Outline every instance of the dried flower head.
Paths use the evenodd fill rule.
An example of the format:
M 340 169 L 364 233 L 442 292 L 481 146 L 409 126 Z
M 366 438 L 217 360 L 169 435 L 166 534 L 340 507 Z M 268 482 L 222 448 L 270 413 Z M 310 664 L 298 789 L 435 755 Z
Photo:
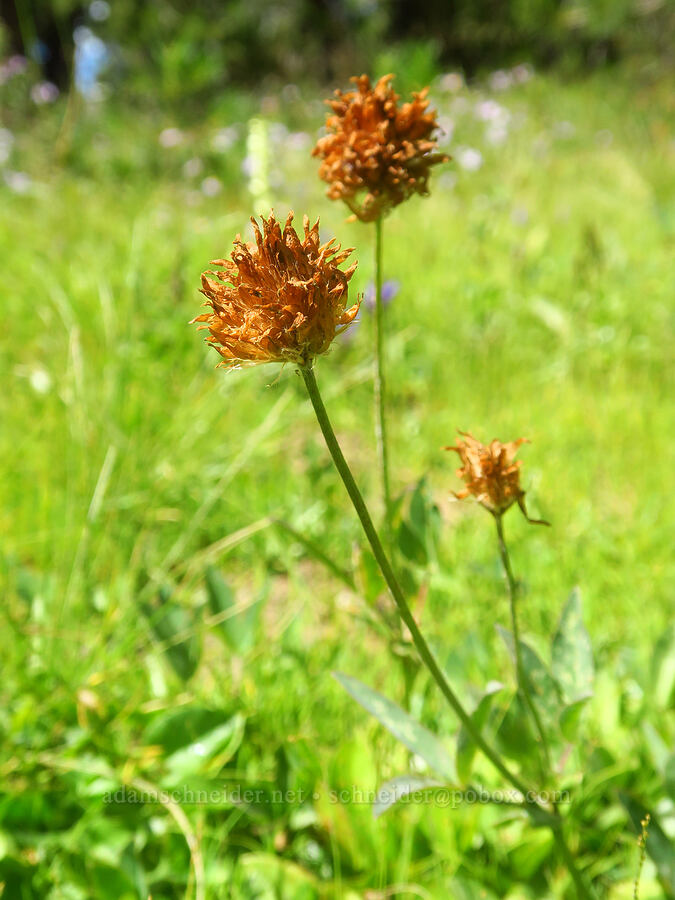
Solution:
M 342 199 L 359 219 L 365 222 L 374 221 L 413 194 L 427 195 L 430 170 L 433 165 L 449 160 L 448 156 L 438 152 L 433 133 L 438 127 L 435 111 L 428 111 L 427 88 L 413 95 L 413 100 L 398 106 L 399 97 L 391 86 L 392 75 L 383 76 L 373 88 L 367 75 L 351 78 L 357 89 L 347 92 L 335 91 L 335 99 L 327 101 L 332 110 L 326 121 L 328 133 L 317 142 L 312 154 L 322 158 L 318 175 L 330 185 L 327 194 L 333 199 Z
M 228 366 L 251 365 L 273 362 L 290 362 L 305 366 L 316 356 L 327 351 L 334 338 L 352 323 L 358 311 L 359 302 L 347 309 L 348 283 L 356 267 L 356 262 L 345 270 L 338 268 L 351 255 L 352 249 L 342 250 L 333 240 L 321 245 L 319 238 L 319 221 L 310 227 L 309 219 L 304 217 L 304 238 L 300 238 L 292 225 L 293 213 L 289 214 L 283 229 L 272 212 L 267 220 L 261 216 L 262 230 L 254 218 L 255 245 L 248 245 L 237 235 L 230 260 L 219 259 L 211 262 L 219 269 L 202 274 L 202 292 L 212 310 L 191 321 L 202 323 L 199 327 L 210 331 L 206 341 L 214 346 Z
M 501 516 L 516 502 L 529 522 L 539 524 L 550 524 L 542 520 L 529 519 L 525 504 L 525 494 L 520 485 L 520 471 L 521 461 L 513 461 L 517 450 L 524 443 L 530 443 L 525 437 L 504 444 L 494 439 L 487 447 L 468 433 L 459 432 L 465 440 L 457 440 L 456 444 L 444 449 L 456 452 L 460 457 L 463 466 L 458 469 L 456 475 L 465 481 L 466 487 L 459 492 L 452 492 L 457 499 L 464 499 L 471 495 L 495 516 Z

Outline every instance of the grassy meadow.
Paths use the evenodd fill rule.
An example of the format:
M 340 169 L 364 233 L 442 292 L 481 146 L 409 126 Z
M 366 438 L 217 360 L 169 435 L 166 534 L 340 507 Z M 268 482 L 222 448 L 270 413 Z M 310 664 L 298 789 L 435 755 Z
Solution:
M 326 199 L 310 151 L 323 120 L 322 90 L 288 90 L 266 97 L 224 96 L 202 117 L 65 99 L 26 114 L 9 105 L 1 123 L 13 136 L 11 156 L 0 176 L 0 293 L 5 322 L 0 339 L 0 618 L 0 881 L 9 900 L 65 900 L 198 897 L 204 886 L 208 898 L 547 898 L 576 896 L 545 829 L 530 829 L 520 813 L 487 806 L 399 805 L 377 819 L 358 795 L 410 767 L 409 754 L 346 694 L 330 673 L 344 671 L 403 704 L 404 680 L 371 616 L 374 603 L 385 603 L 348 500 L 332 468 L 300 379 L 291 366 L 224 372 L 189 321 L 200 312 L 199 276 L 211 259 L 226 256 L 253 212 L 321 216 L 322 233 L 356 249 L 352 291 L 367 292 L 373 277 L 373 229 L 346 221 L 347 209 Z M 470 707 L 490 680 L 513 684 L 512 666 L 494 625 L 508 626 L 508 608 L 491 521 L 477 506 L 450 502 L 458 458 L 443 451 L 460 428 L 484 440 L 531 438 L 519 455 L 531 514 L 551 520 L 552 529 L 533 528 L 515 511 L 505 521 L 516 574 L 523 584 L 522 628 L 544 658 L 566 596 L 578 584 L 595 655 L 596 689 L 584 716 L 587 768 L 572 777 L 592 782 L 582 860 L 601 897 L 630 898 L 638 860 L 631 801 L 653 809 L 666 843 L 645 861 L 641 900 L 675 896 L 675 872 L 667 842 L 675 831 L 672 432 L 673 200 L 673 98 L 667 80 L 610 70 L 568 83 L 537 73 L 502 90 L 437 78 L 431 92 L 453 161 L 434 170 L 429 198 L 414 198 L 391 214 L 384 226 L 384 276 L 399 283 L 387 311 L 392 477 L 405 511 L 416 496 L 437 524 L 432 548 L 407 554 L 413 608 L 451 679 Z M 348 460 L 379 515 L 372 402 L 372 316 L 364 302 L 358 321 L 316 365 L 317 377 Z M 411 709 L 452 748 L 458 725 L 420 672 L 407 697 Z M 218 788 L 213 803 L 108 801 L 111 791 Z M 493 785 L 500 781 L 479 756 L 476 771 Z

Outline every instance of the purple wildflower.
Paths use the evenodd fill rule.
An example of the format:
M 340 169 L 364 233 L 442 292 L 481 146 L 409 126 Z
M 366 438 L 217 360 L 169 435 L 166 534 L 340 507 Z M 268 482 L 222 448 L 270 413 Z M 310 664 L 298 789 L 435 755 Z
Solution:
M 393 300 L 400 290 L 400 283 L 394 279 L 390 279 L 383 282 L 382 289 L 382 302 L 385 307 Z M 372 311 L 375 307 L 375 285 L 371 281 L 366 288 L 364 295 L 364 302 L 367 308 Z

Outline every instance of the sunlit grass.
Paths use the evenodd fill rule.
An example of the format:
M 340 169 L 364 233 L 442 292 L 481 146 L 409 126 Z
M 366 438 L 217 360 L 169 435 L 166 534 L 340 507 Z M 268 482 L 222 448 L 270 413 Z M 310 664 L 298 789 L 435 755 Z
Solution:
M 144 711 L 195 703 L 248 715 L 252 736 L 236 761 L 252 781 L 273 779 L 282 753 L 295 778 L 315 786 L 376 782 L 404 758 L 388 736 L 375 731 L 326 674 L 337 667 L 400 691 L 384 649 L 358 615 L 362 605 L 267 517 L 284 518 L 347 569 L 360 536 L 313 425 L 311 411 L 292 367 L 225 374 L 187 323 L 200 309 L 199 274 L 246 227 L 252 203 L 240 168 L 246 130 L 224 158 L 207 150 L 215 121 L 194 127 L 176 153 L 205 160 L 200 176 L 188 176 L 156 139 L 165 122 L 137 125 L 130 148 L 111 112 L 112 134 L 88 150 L 73 137 L 71 169 L 54 167 L 24 136 L 19 142 L 33 185 L 26 195 L 0 185 L 0 290 L 5 314 L 0 353 L 6 388 L 0 397 L 0 562 L 4 596 L 2 725 L 37 750 L 104 756 L 116 766 L 142 754 Z M 553 522 L 552 530 L 531 529 L 515 515 L 506 520 L 517 574 L 525 579 L 523 627 L 528 636 L 550 633 L 571 586 L 581 585 L 588 624 L 599 658 L 647 671 L 654 644 L 672 617 L 672 466 L 670 455 L 673 185 L 665 89 L 660 83 L 635 87 L 627 77 L 607 75 L 568 86 L 543 77 L 493 98 L 510 112 L 507 139 L 492 147 L 473 111 L 484 95 L 466 90 L 456 97 L 437 91 L 433 100 L 456 124 L 450 148 L 480 148 L 484 164 L 475 172 L 452 163 L 432 178 L 432 197 L 413 200 L 385 221 L 385 276 L 401 281 L 401 291 L 389 307 L 392 471 L 395 491 L 409 489 L 424 473 L 444 519 L 439 568 L 417 610 L 464 685 L 509 676 L 505 654 L 492 648 L 494 622 L 508 619 L 492 532 L 475 508 L 450 504 L 456 461 L 441 451 L 460 427 L 486 440 L 528 436 L 523 472 L 530 507 Z M 428 886 L 455 867 L 468 842 L 439 810 L 409 810 L 375 825 L 368 810 L 318 803 L 309 843 L 318 842 L 337 883 L 341 867 L 357 888 L 417 880 Z M 138 601 L 169 581 L 188 609 L 203 603 L 205 561 L 224 569 L 242 604 L 265 596 L 259 641 L 243 658 L 225 658 L 211 628 L 203 628 L 204 660 L 197 677 L 184 686 L 170 673 Z M 364 309 L 361 326 L 316 366 L 337 430 L 363 487 L 376 490 L 371 416 L 370 317 Z M 286 142 L 271 180 L 275 211 L 317 214 L 361 262 L 351 285 L 363 292 L 372 276 L 372 230 L 345 222 L 342 208 L 325 200 L 306 146 Z M 205 853 L 227 882 L 234 864 L 225 832 L 237 827 L 232 813 L 229 825 L 207 832 Z M 248 830 L 233 845 L 272 852 L 279 824 L 265 818 L 255 841 Z M 76 691 L 86 685 L 98 695 L 100 710 L 84 712 Z M 84 136 L 105 135 L 106 114 L 80 124 Z M 426 714 L 448 732 L 456 727 L 431 699 Z M 310 845 L 290 855 L 322 876 Z M 209 197 L 199 186 L 209 176 L 222 179 L 222 193 Z M 493 816 L 485 810 L 479 828 L 472 810 L 460 820 L 471 835 Z M 21 766 L 5 772 L 19 794 Z M 515 865 L 505 858 L 489 858 L 496 871 Z

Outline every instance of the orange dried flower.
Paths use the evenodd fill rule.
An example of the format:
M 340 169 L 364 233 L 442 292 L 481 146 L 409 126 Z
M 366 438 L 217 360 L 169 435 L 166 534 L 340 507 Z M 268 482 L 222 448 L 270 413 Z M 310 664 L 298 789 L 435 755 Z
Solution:
M 413 100 L 398 106 L 399 97 L 391 86 L 392 75 L 383 76 L 373 88 L 368 75 L 351 78 L 357 89 L 347 92 L 335 91 L 335 99 L 327 101 L 333 112 L 326 120 L 327 135 L 319 139 L 312 154 L 322 158 L 318 175 L 330 185 L 327 194 L 331 199 L 342 199 L 360 220 L 366 222 L 374 221 L 415 193 L 423 195 L 428 194 L 428 181 L 431 167 L 450 158 L 439 152 L 433 134 L 438 127 L 435 111 L 428 111 L 427 88 L 413 95 Z
M 470 434 L 459 431 L 466 440 L 457 440 L 456 445 L 444 448 L 455 452 L 459 455 L 463 465 L 457 471 L 457 476 L 464 480 L 466 487 L 459 492 L 452 492 L 457 499 L 464 499 L 471 495 L 495 516 L 499 517 L 516 502 L 528 521 L 538 524 L 550 524 L 542 520 L 529 519 L 525 504 L 525 494 L 520 485 L 520 471 L 521 461 L 514 461 L 515 454 L 521 445 L 529 442 L 525 437 L 504 444 L 494 439 L 488 446 L 484 445 Z
M 347 309 L 348 283 L 356 267 L 356 262 L 344 271 L 338 267 L 352 254 L 352 249 L 342 250 L 333 240 L 321 245 L 319 238 L 319 221 L 310 227 L 308 218 L 304 217 L 304 238 L 300 238 L 292 225 L 293 213 L 289 214 L 283 229 L 272 212 L 267 220 L 261 216 L 262 230 L 254 218 L 255 245 L 248 245 L 237 235 L 230 260 L 219 259 L 211 262 L 219 269 L 202 274 L 202 292 L 212 310 L 193 319 L 210 332 L 207 341 L 224 357 L 221 365 L 236 366 L 275 362 L 307 365 L 315 356 L 326 352 L 334 338 L 352 323 L 359 309 L 359 302 Z

